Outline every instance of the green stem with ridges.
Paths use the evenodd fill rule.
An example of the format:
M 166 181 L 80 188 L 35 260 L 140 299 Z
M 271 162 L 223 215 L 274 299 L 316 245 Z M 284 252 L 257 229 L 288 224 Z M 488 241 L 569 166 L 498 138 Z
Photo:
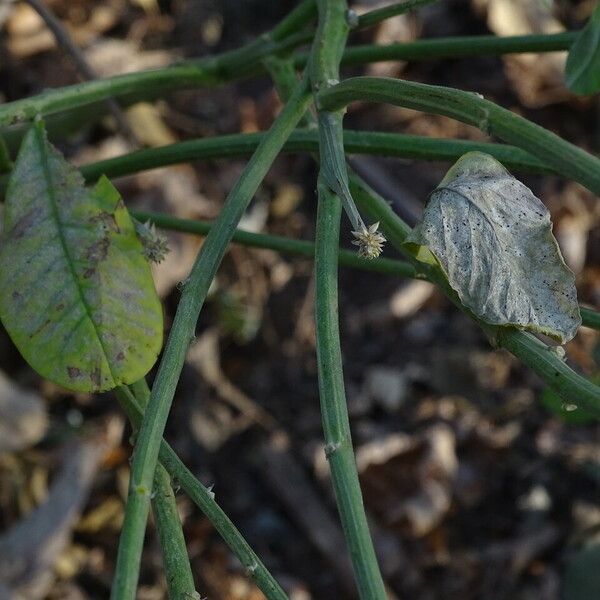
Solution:
M 348 216 L 355 222 L 356 229 L 361 230 L 362 219 L 356 210 L 348 188 L 348 176 L 344 153 L 342 131 L 342 110 L 324 111 L 317 101 L 319 136 L 319 155 L 318 202 L 315 255 L 315 321 L 320 404 L 325 441 L 325 452 L 329 462 L 338 511 L 348 547 L 360 598 L 364 600 L 385 600 L 387 596 L 368 526 L 353 450 L 344 386 L 338 322 L 337 274 L 341 201 L 347 205 Z M 347 7 L 345 0 L 318 0 L 319 20 L 309 62 L 312 87 L 315 95 L 335 85 L 339 77 L 339 64 L 348 34 Z
M 337 505 L 354 570 L 360 597 L 365 600 L 383 600 L 387 597 L 374 550 L 365 513 L 354 456 L 344 386 L 341 347 L 339 337 L 337 279 L 338 244 L 341 210 L 341 201 L 321 178 L 318 185 L 318 206 L 315 261 L 315 313 L 318 368 L 322 418 L 326 446 L 325 451 L 330 467 Z
M 320 91 L 317 98 L 324 109 L 338 110 L 357 100 L 388 103 L 428 113 L 443 115 L 474 126 L 491 135 L 495 135 L 507 142 L 527 151 L 554 168 L 557 173 L 579 182 L 596 194 L 600 194 L 600 159 L 564 140 L 555 134 L 473 93 L 449 88 L 387 78 L 357 77 Z
M 551 172 L 550 168 L 525 151 L 508 145 L 462 140 L 438 139 L 402 134 L 344 130 L 344 149 L 347 154 L 364 154 L 413 159 L 454 161 L 467 152 L 476 151 L 488 153 L 504 164 L 507 168 L 532 172 Z M 190 161 L 199 160 L 249 156 L 256 148 L 266 134 L 262 133 L 234 134 L 186 141 L 160 147 L 145 149 L 82 166 L 81 170 L 87 181 L 94 181 L 104 174 L 111 178 L 124 176 L 142 171 Z M 287 153 L 318 152 L 318 133 L 313 130 L 296 129 L 286 142 L 282 150 Z
M 288 597 L 237 529 L 214 499 L 214 494 L 199 482 L 179 458 L 172 448 L 162 439 L 159 454 L 160 463 L 168 472 L 172 480 L 177 483 L 190 499 L 205 515 L 246 570 L 248 575 L 265 595 L 268 600 L 287 600 Z M 130 389 L 126 387 L 121 387 L 115 390 L 120 404 L 134 426 L 139 427 L 143 417 L 143 409 Z
M 265 36 L 248 46 L 218 56 L 181 62 L 165 68 L 138 72 L 70 86 L 48 91 L 29 98 L 10 102 L 0 106 L 0 127 L 31 120 L 37 115 L 48 115 L 99 102 L 108 98 L 130 97 L 144 99 L 160 97 L 177 90 L 190 89 L 200 86 L 216 86 L 238 78 L 244 78 L 261 73 L 264 69 L 260 61 L 269 55 L 286 52 L 309 40 L 311 36 L 300 31 L 294 35 L 282 40 L 268 40 Z M 546 52 L 568 50 L 579 32 L 564 32 L 557 34 L 503 37 L 489 36 L 474 36 L 459 38 L 444 38 L 383 46 L 360 46 L 346 48 L 341 63 L 352 65 L 394 60 L 417 60 L 529 52 Z M 298 54 L 295 65 L 302 68 L 308 59 L 308 54 Z
M 254 194 L 287 138 L 307 109 L 310 99 L 305 80 L 282 111 L 250 160 L 228 197 L 193 266 L 189 277 L 185 283 L 169 337 L 166 344 L 133 455 L 129 495 L 119 547 L 115 577 L 111 598 L 115 600 L 134 600 L 136 590 L 151 488 L 162 436 L 189 344 L 193 341 L 197 319 L 211 283 L 237 225 Z
M 171 479 L 166 469 L 159 463 L 155 471 L 153 491 L 151 503 L 160 544 L 169 596 L 173 600 L 187 598 L 191 600 L 197 596 L 186 544 L 180 520 L 174 493 L 171 484 Z M 150 395 L 150 390 L 145 379 L 141 379 L 130 386 L 130 390 L 142 409 L 146 408 Z M 123 404 L 123 388 L 119 387 L 115 392 Z M 132 420 L 132 426 L 137 429 L 136 421 Z

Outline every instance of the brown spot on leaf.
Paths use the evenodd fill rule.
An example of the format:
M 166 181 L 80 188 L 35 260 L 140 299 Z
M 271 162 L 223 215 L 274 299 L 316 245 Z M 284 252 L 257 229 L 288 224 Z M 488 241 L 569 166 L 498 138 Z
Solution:
M 113 214 L 109 213 L 105 211 L 102 211 L 96 216 L 91 219 L 91 221 L 100 225 L 101 229 L 107 232 L 110 231 L 118 232 L 119 230 L 116 220 Z
M 116 360 L 119 361 L 120 361 L 124 360 L 125 356 L 125 355 L 123 351 L 120 351 L 116 356 Z
M 83 276 L 84 279 L 88 279 L 91 277 L 95 274 L 96 270 L 95 268 L 91 267 L 92 268 L 88 268 L 84 271 Z
M 90 375 L 90 378 L 94 385 L 98 388 L 100 387 L 101 379 L 101 372 L 99 367 L 95 367 L 97 368 L 94 368 Z
M 56 307 L 56 310 L 59 311 L 63 310 L 65 306 L 64 303 L 60 302 Z
M 67 370 L 69 378 L 74 379 L 80 376 L 81 375 L 81 371 L 79 368 L 71 366 L 67 366 Z
M 90 262 L 95 263 L 105 259 L 108 253 L 108 249 L 110 244 L 108 237 L 103 237 L 90 245 L 86 250 L 86 257 Z
M 22 298 L 22 294 L 21 293 L 17 291 L 13 291 L 12 294 L 12 298 L 14 301 L 18 301 Z

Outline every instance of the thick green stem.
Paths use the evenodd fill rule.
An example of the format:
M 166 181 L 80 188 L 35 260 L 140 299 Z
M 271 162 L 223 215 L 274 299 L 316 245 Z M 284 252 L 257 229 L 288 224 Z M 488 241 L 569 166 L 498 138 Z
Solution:
M 341 203 L 338 197 L 330 191 L 328 185 L 321 179 L 318 186 L 318 206 L 315 266 L 315 313 L 320 400 L 325 442 L 325 452 L 329 462 L 337 504 L 346 540 L 348 545 L 360 596 L 364 600 L 374 600 L 387 598 L 374 550 L 365 513 L 353 451 L 344 387 L 341 347 L 339 337 L 337 279 L 338 244 L 341 210 Z
M 184 536 L 171 483 L 171 479 L 167 471 L 162 465 L 158 464 L 155 471 L 153 492 L 151 501 L 164 564 L 166 582 L 171 600 L 187 599 L 192 600 L 199 597 L 196 592 L 194 581 Z M 131 391 L 142 409 L 146 408 L 150 395 L 150 390 L 145 379 L 141 379 L 130 386 Z M 117 388 L 116 392 L 121 402 L 125 401 L 123 388 Z M 132 426 L 137 429 L 138 420 L 132 419 Z
M 65 87 L 20 100 L 10 102 L 0 106 L 0 127 L 31 120 L 36 116 L 53 114 L 100 102 L 108 98 L 122 98 L 128 103 L 135 100 L 161 97 L 173 91 L 203 86 L 215 86 L 237 78 L 243 78 L 258 74 L 264 70 L 261 61 L 267 56 L 288 51 L 310 40 L 312 36 L 309 32 L 299 31 L 303 23 L 301 18 L 311 15 L 311 11 L 299 11 L 299 19 L 286 22 L 282 30 L 296 32 L 285 38 L 275 39 L 266 35 L 242 48 L 209 58 L 186 61 L 161 69 L 143 71 Z M 422 40 L 405 44 L 395 44 L 384 46 L 361 46 L 347 48 L 342 58 L 342 64 L 358 64 L 394 60 L 416 60 L 511 53 L 556 51 L 570 48 L 578 32 L 565 32 L 557 34 L 506 37 L 484 36 Z M 296 66 L 303 66 L 308 60 L 308 54 L 298 54 L 296 61 Z
M 170 475 L 172 481 L 176 482 L 198 508 L 203 512 L 244 567 L 248 575 L 265 595 L 268 600 L 287 600 L 287 596 L 231 521 L 215 501 L 213 492 L 200 483 L 178 457 L 174 450 L 162 439 L 159 455 L 160 462 Z M 124 410 L 135 427 L 139 427 L 143 417 L 143 410 L 136 398 L 126 386 L 117 389 L 117 397 Z
M 384 102 L 429 113 L 444 115 L 474 126 L 489 134 L 494 135 L 529 152 L 552 167 L 557 172 L 582 184 L 596 194 L 600 194 L 600 159 L 564 140 L 555 134 L 493 103 L 474 93 L 447 88 L 386 78 L 356 77 L 321 91 L 317 97 L 323 109 L 338 110 L 356 100 Z
M 134 600 L 152 483 L 162 437 L 177 383 L 182 369 L 189 344 L 193 341 L 198 316 L 211 283 L 237 225 L 254 194 L 287 138 L 307 109 L 310 98 L 305 80 L 284 108 L 250 160 L 236 184 L 230 193 L 193 266 L 189 277 L 184 284 L 182 294 L 163 354 L 133 455 L 130 489 L 120 543 L 112 595 L 113 600 Z

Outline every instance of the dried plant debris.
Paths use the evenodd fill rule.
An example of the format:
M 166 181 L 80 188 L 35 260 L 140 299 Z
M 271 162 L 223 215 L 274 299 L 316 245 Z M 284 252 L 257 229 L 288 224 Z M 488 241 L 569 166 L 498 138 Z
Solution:
M 20 388 L 0 370 L 0 452 L 12 452 L 21 450 L 37 443 L 44 435 L 48 426 L 48 417 L 44 400 L 35 393 L 26 391 Z
M 55 562 L 68 543 L 71 530 L 81 509 L 87 498 L 100 459 L 105 449 L 105 440 L 98 436 L 65 448 L 65 460 L 49 491 L 46 501 L 33 511 L 24 519 L 0 536 L 0 597 L 18 600 L 33 600 L 44 598 L 50 589 L 54 577 L 52 571 Z M 2 595 L 4 585 L 9 596 Z
M 581 322 L 577 300 L 574 276 L 565 263 L 553 234 L 549 211 L 539 199 L 523 184 L 510 175 L 504 167 L 489 155 L 476 152 L 464 155 L 450 170 L 430 197 L 421 220 L 407 241 L 424 260 L 435 258 L 463 303 L 482 321 L 495 325 L 505 325 L 547 335 L 563 344 L 573 338 Z M 429 249 L 433 257 L 423 252 L 423 246 Z

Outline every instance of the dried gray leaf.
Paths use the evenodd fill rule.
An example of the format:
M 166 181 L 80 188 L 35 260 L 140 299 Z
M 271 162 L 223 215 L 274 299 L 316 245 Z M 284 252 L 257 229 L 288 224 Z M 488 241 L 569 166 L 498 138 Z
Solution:
M 437 260 L 463 303 L 480 319 L 493 325 L 511 325 L 526 330 L 547 335 L 563 344 L 573 338 L 581 322 L 577 300 L 574 275 L 565 264 L 553 234 L 549 212 L 541 201 L 523 184 L 510 175 L 502 165 L 489 155 L 475 152 L 466 154 L 454 165 L 430 197 L 421 220 L 407 241 L 410 245 L 426 246 Z

